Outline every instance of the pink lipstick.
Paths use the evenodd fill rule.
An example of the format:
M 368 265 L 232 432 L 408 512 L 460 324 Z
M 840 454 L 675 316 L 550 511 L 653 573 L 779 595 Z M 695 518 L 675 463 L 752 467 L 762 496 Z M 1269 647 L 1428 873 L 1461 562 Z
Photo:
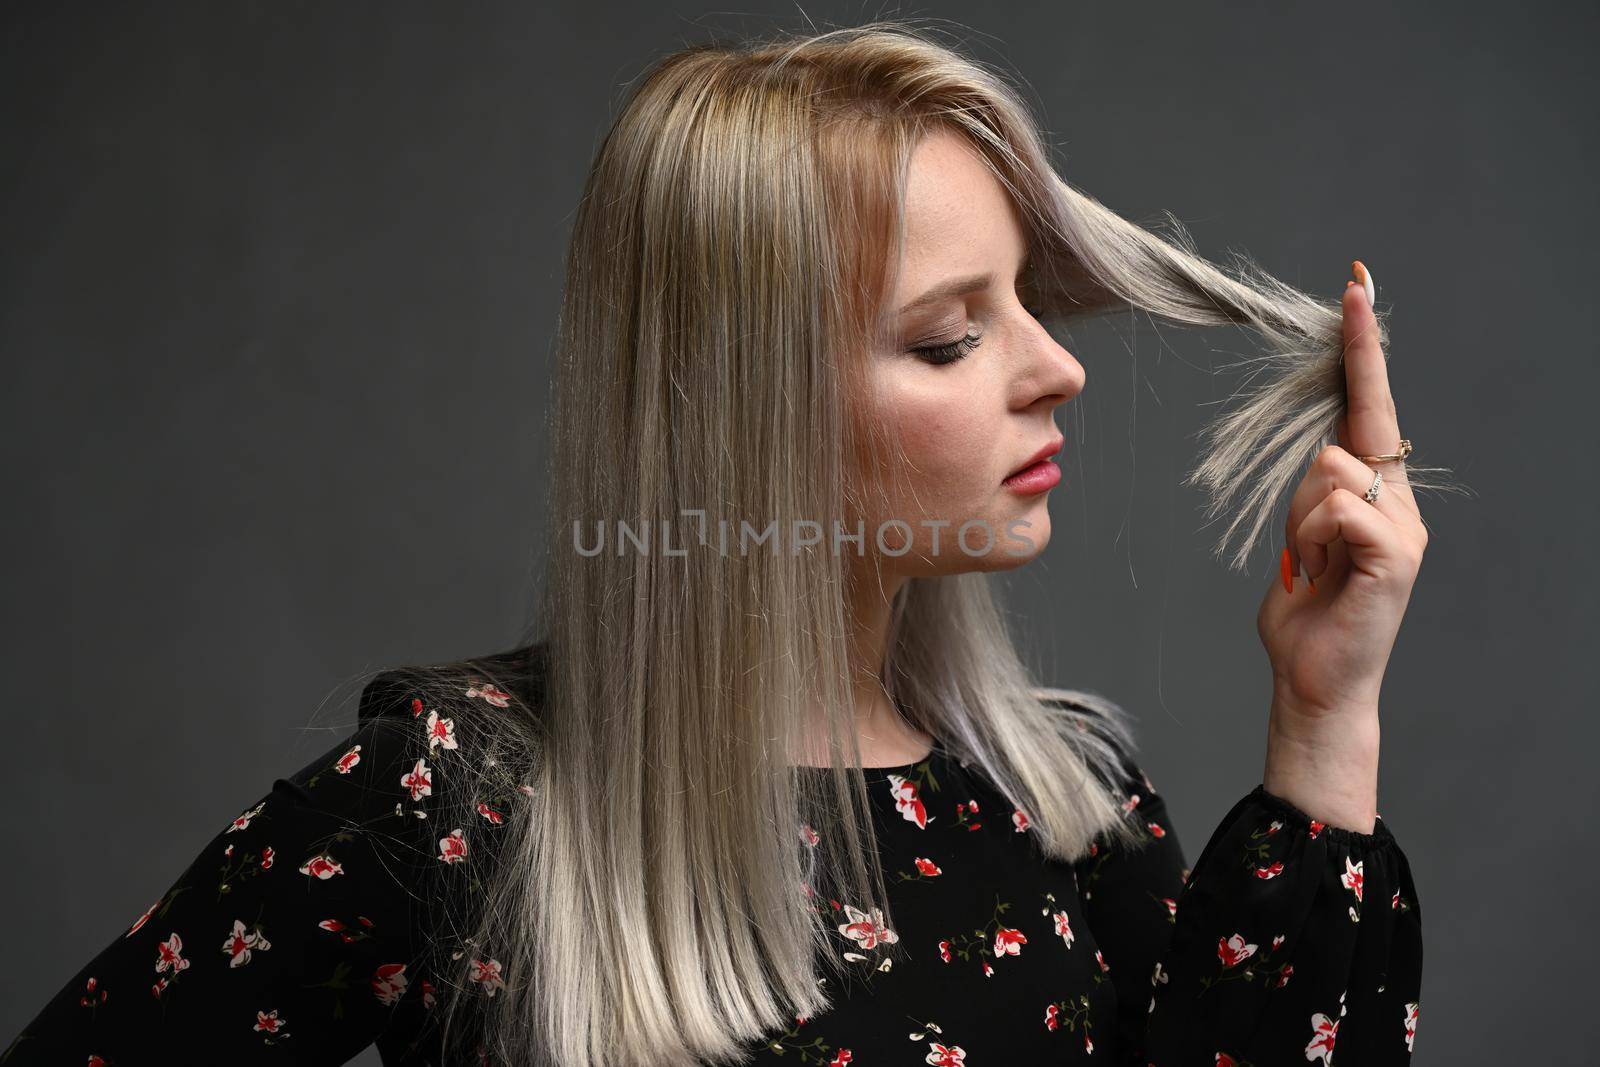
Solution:
M 1059 438 L 1039 450 L 1020 468 L 1004 479 L 1002 485 L 1026 495 L 1041 493 L 1059 484 L 1061 477 L 1060 467 L 1049 458 L 1059 451 L 1065 438 Z

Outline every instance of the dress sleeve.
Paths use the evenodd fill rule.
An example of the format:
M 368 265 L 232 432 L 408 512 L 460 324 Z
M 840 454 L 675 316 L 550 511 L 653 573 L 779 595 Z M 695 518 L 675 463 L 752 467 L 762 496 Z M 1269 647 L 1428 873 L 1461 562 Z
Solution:
M 1309 1062 L 1331 1067 L 1336 1046 L 1341 1064 L 1393 1065 L 1409 1063 L 1419 1012 L 1422 949 L 1419 905 L 1407 859 L 1381 817 L 1370 835 L 1325 825 L 1259 785 L 1231 806 L 1190 871 L 1161 797 L 1142 770 L 1130 760 L 1122 792 L 1125 810 L 1144 826 L 1145 845 L 1118 853 L 1098 842 L 1075 866 L 1087 918 L 1117 991 L 1120 1062 L 1141 1067 L 1224 1067 Z
M 344 1064 L 431 992 L 415 973 L 417 919 L 425 912 L 408 889 L 418 865 L 448 862 L 451 847 L 417 811 L 430 790 L 432 751 L 424 728 L 409 716 L 368 715 L 377 680 L 364 691 L 360 726 L 296 774 L 273 781 L 271 789 L 224 825 L 150 908 L 127 924 L 55 994 L 0 1058 L 7 1067 L 26 1064 L 249 1063 Z

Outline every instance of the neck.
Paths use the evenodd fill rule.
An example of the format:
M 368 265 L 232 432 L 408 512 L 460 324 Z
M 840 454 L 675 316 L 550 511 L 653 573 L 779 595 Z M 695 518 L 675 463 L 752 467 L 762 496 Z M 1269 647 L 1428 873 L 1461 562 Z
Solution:
M 922 759 L 933 745 L 933 737 L 907 724 L 882 685 L 882 670 L 886 656 L 892 603 L 906 579 L 893 574 L 876 575 L 870 565 L 855 568 L 851 576 L 851 673 L 855 728 L 863 767 L 898 766 Z M 803 763 L 818 767 L 827 764 L 826 734 L 819 728 L 813 731 L 811 754 Z

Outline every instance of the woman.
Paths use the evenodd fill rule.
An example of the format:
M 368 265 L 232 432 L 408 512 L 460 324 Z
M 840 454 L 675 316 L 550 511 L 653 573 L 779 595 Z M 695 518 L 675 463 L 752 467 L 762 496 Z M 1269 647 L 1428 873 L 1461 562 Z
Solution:
M 385 1061 L 587 1065 L 714 1063 L 1151 1064 L 1402 1063 L 1409 1057 L 1420 1007 L 1420 912 L 1406 857 L 1375 811 L 1379 686 L 1426 542 L 1404 462 L 1368 274 L 1358 265 L 1338 307 L 1263 276 L 1238 278 L 1116 216 L 1056 176 L 1025 106 L 1004 80 L 909 26 L 878 24 L 804 37 L 683 49 L 644 77 L 598 152 L 573 226 L 558 347 L 549 564 L 537 633 L 508 653 L 383 673 L 364 690 L 357 730 L 224 826 L 171 888 L 56 995 L 11 1047 L 6 1063 L 342 1062 L 375 1041 Z M 1281 373 L 1217 426 L 1196 478 L 1234 512 L 1241 564 L 1286 484 L 1313 458 L 1289 504 L 1281 572 L 1256 618 L 1274 680 L 1265 775 L 1223 817 L 1192 870 L 1135 752 L 1127 713 L 1095 693 L 1038 687 L 1008 638 L 985 572 L 1024 565 L 1048 543 L 1059 406 L 1085 389 L 1084 369 L 1043 324 L 1130 307 L 1189 324 L 1249 324 L 1267 340 Z

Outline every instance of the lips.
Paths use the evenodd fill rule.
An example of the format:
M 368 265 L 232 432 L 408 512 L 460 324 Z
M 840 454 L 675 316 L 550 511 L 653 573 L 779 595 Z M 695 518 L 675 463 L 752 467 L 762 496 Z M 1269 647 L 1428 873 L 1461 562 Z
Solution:
M 1050 443 L 1042 447 L 1020 466 L 1006 476 L 1008 480 L 1032 466 L 1050 457 L 1059 452 L 1064 442 L 1064 438 L 1059 437 Z

